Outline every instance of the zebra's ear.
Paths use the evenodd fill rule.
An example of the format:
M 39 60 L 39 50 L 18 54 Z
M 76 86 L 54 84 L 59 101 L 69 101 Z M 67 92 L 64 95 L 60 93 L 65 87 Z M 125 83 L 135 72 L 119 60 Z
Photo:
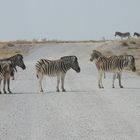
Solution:
M 74 60 L 77 61 L 78 59 L 75 55 L 74 59 L 75 58 Z
M 94 50 L 91 52 L 95 53 L 98 51 Z

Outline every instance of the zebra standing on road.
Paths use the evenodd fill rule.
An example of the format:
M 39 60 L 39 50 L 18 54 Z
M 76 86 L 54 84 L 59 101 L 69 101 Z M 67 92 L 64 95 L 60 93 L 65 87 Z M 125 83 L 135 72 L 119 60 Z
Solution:
M 4 93 L 6 93 L 5 88 L 6 83 L 7 81 L 8 90 L 11 94 L 10 87 L 10 82 L 9 75 L 13 77 L 14 77 L 14 73 L 16 70 L 16 66 L 21 67 L 23 70 L 27 68 L 26 67 L 23 61 L 23 56 L 21 54 L 17 54 L 13 56 L 5 59 L 0 59 L 1 70 L 1 72 L 2 70 L 1 75 L 3 75 L 3 78 L 0 79 L 3 80 L 4 90 L 3 88 Z M 5 70 L 7 71 L 5 72 L 4 72 Z M 5 69 L 9 69 L 7 70 Z
M 43 93 L 42 82 L 44 75 L 46 75 L 50 77 L 57 77 L 57 85 L 56 90 L 57 88 L 57 92 L 59 92 L 59 88 L 60 80 L 61 78 L 61 88 L 64 93 L 66 91 L 64 87 L 64 82 L 65 76 L 67 71 L 72 68 L 74 70 L 79 73 L 80 71 L 80 66 L 79 68 L 78 60 L 76 56 L 64 56 L 57 60 L 50 60 L 44 59 L 40 59 L 35 66 L 36 68 L 36 73 L 37 77 L 39 80 L 39 86 L 41 93 L 42 91 Z
M 119 32 L 115 32 L 115 37 L 118 36 L 122 37 L 120 38 L 122 39 L 128 37 L 128 39 L 131 37 L 129 32 L 123 33 Z
M 119 80 L 119 84 L 120 88 L 124 88 L 123 87 L 121 83 L 121 75 L 123 70 L 127 68 L 128 68 L 134 72 L 136 71 L 135 62 L 135 60 L 133 56 L 132 55 L 128 55 L 114 56 L 109 57 L 109 58 L 104 56 L 100 56 L 94 49 L 91 55 L 90 61 L 91 61 L 95 60 L 96 67 L 97 67 L 99 75 L 98 80 L 98 84 L 99 88 L 103 88 L 102 80 L 102 76 L 104 72 L 107 72 L 114 73 L 113 77 L 113 81 L 112 86 L 114 89 L 114 83 L 116 75 L 117 75 Z
M 134 36 L 140 37 L 140 33 L 134 32 L 134 33 L 133 37 Z

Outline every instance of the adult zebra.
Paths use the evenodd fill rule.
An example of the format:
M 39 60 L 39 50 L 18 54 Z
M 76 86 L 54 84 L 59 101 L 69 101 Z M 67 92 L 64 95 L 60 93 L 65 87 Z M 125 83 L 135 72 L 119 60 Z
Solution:
M 134 33 L 133 37 L 134 36 L 140 37 L 140 33 L 134 32 Z
M 128 39 L 131 37 L 129 32 L 122 33 L 120 32 L 115 32 L 115 37 L 118 36 L 122 37 L 120 38 L 122 39 L 128 37 Z
M 111 59 L 113 57 L 111 56 L 106 56 L 104 55 L 100 52 L 96 50 L 93 50 L 94 52 L 95 53 L 99 56 L 101 57 L 102 56 L 106 57 Z M 116 74 L 118 75 L 114 74 L 113 76 L 113 80 L 115 77 L 118 78 L 119 78 L 119 73 Z M 106 78 L 106 75 L 104 71 L 104 78 Z M 113 54 L 113 56 L 114 56 L 114 55 Z M 113 85 L 113 87 L 114 87 L 114 86 Z
M 91 55 L 90 61 L 96 60 L 95 61 L 95 63 L 98 70 L 99 75 L 98 80 L 98 84 L 99 88 L 103 88 L 102 80 L 102 76 L 104 72 L 107 72 L 114 73 L 113 77 L 113 81 L 112 86 L 114 89 L 114 83 L 116 75 L 118 75 L 119 83 L 120 88 L 124 88 L 123 87 L 121 83 L 121 77 L 122 71 L 126 68 L 128 68 L 134 72 L 136 71 L 135 62 L 135 60 L 133 56 L 131 55 L 127 55 L 113 56 L 109 57 L 101 56 L 93 50 L 92 54 Z
M 39 80 L 39 87 L 41 92 L 43 92 L 42 83 L 42 82 L 44 75 L 46 75 L 52 77 L 57 77 L 57 86 L 56 88 L 58 93 L 59 91 L 59 87 L 60 79 L 61 77 L 61 87 L 63 92 L 65 92 L 66 91 L 64 87 L 64 82 L 65 76 L 67 71 L 71 68 L 77 72 L 79 73 L 80 71 L 80 69 L 77 57 L 75 56 L 64 56 L 57 60 L 50 60 L 44 59 L 40 59 L 35 66 L 36 68 L 36 73 L 37 77 Z
M 3 88 L 4 92 L 5 93 L 6 93 L 5 88 L 6 82 L 8 87 L 9 87 L 8 90 L 11 94 L 10 88 L 10 84 L 9 73 L 13 78 L 14 74 L 15 70 L 16 70 L 16 66 L 21 67 L 23 70 L 27 68 L 26 67 L 23 61 L 23 56 L 21 54 L 17 54 L 13 56 L 5 59 L 0 59 L 0 65 L 4 65 L 4 63 L 6 68 L 4 69 L 3 68 L 3 72 L 0 72 L 3 74 L 4 78 L 0 80 L 3 80 L 4 90 Z M 4 70 L 7 68 L 8 69 L 10 70 L 8 70 L 4 73 Z
M 2 93 L 1 90 L 1 82 L 3 79 L 3 90 L 5 94 L 6 92 L 5 87 L 6 85 L 6 81 L 7 83 L 7 89 L 9 92 L 10 93 L 11 93 L 10 86 L 10 76 L 13 76 L 13 71 L 14 67 L 12 63 L 10 62 L 12 61 L 2 61 L 0 64 L 0 95 Z
M 11 62 L 13 66 L 13 70 L 12 74 L 13 76 L 12 76 L 14 80 L 14 74 L 16 72 L 17 72 L 16 66 L 17 66 L 23 69 L 23 70 L 27 68 L 26 67 L 23 60 L 23 56 L 21 54 L 17 54 L 8 58 L 2 59 L 0 59 L 0 63 L 4 61 L 11 61 Z

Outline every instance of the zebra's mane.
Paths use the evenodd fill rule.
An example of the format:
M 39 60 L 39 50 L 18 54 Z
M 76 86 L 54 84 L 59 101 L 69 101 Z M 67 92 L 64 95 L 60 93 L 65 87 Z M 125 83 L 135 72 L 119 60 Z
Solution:
M 62 60 L 67 60 L 65 61 L 70 60 L 72 59 L 77 60 L 77 57 L 75 56 L 66 56 L 59 58 Z
M 95 53 L 101 56 L 102 56 L 102 53 L 96 50 L 93 50 L 93 53 Z

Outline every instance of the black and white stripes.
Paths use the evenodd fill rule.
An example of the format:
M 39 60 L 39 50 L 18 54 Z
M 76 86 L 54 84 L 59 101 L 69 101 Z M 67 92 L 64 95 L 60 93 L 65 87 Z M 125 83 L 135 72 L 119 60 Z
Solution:
M 10 88 L 10 79 L 11 75 L 13 78 L 14 74 L 15 70 L 16 72 L 16 66 L 18 66 L 22 68 L 23 69 L 27 68 L 26 67 L 23 61 L 23 57 L 21 54 L 17 54 L 9 58 L 3 59 L 0 60 L 0 85 L 1 87 L 1 82 L 3 79 L 3 92 L 6 93 L 5 87 L 7 82 L 7 89 L 9 93 L 11 93 Z M 1 90 L 0 92 L 1 94 Z
M 130 38 L 130 33 L 128 32 L 123 33 L 119 32 L 115 32 L 115 37 L 118 36 L 122 38 L 120 39 L 126 38 L 126 37 Z
M 2 80 L 3 80 L 3 92 L 6 93 L 5 87 L 6 85 L 6 81 L 7 83 L 7 89 L 9 93 L 11 93 L 10 88 L 10 77 L 13 73 L 13 66 L 11 62 L 12 61 L 2 61 L 0 64 L 0 85 Z M 1 92 L 1 84 L 0 86 L 0 94 Z
M 80 72 L 80 68 L 78 62 L 78 60 L 76 56 L 66 56 L 64 57 L 59 58 L 61 59 L 55 60 L 51 60 L 43 59 L 39 60 L 35 66 L 36 68 L 36 73 L 38 80 L 39 78 L 39 83 L 40 91 L 43 92 L 42 84 L 42 80 L 44 76 L 45 75 L 50 76 L 57 77 L 57 91 L 59 91 L 59 86 L 60 80 L 61 78 L 61 85 L 62 91 L 65 91 L 64 86 L 64 80 L 66 72 L 71 68 L 77 72 Z
M 107 72 L 114 73 L 113 78 L 113 82 L 112 86 L 114 89 L 114 84 L 115 76 L 118 75 L 119 80 L 119 84 L 122 89 L 123 86 L 121 84 L 121 74 L 123 70 L 127 68 L 128 69 L 133 71 L 134 72 L 136 71 L 135 62 L 135 60 L 133 56 L 131 55 L 127 55 L 113 56 L 107 57 L 99 55 L 100 54 L 96 52 L 98 51 L 93 50 L 92 54 L 91 55 L 90 61 L 96 60 L 95 61 L 95 63 L 99 73 L 98 84 L 99 88 L 103 88 L 102 80 L 102 76 L 104 72 Z

